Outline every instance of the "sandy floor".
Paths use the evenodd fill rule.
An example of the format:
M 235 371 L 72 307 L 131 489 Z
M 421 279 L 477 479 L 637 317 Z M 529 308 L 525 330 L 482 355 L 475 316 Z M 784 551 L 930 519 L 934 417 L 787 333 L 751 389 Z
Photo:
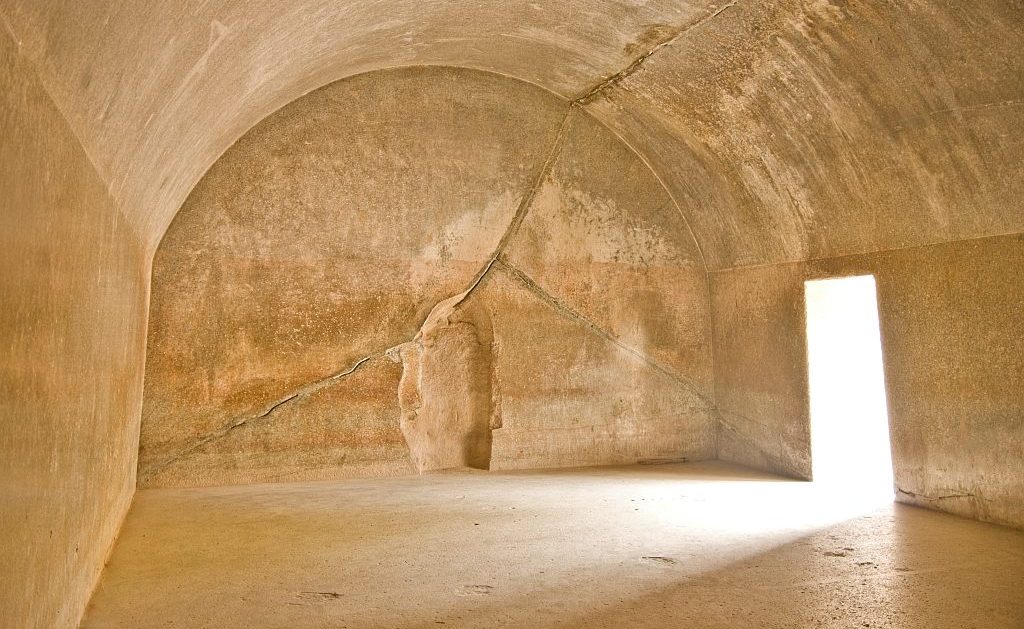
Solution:
M 139 492 L 83 627 L 633 627 L 1024 627 L 1024 533 L 905 506 L 866 507 L 829 500 L 822 488 L 715 463 L 516 473 L 467 473 L 420 477 Z

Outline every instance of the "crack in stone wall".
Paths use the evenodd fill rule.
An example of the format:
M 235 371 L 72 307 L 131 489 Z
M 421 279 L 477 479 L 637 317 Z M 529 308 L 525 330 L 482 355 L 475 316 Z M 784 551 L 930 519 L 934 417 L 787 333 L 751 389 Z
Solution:
M 458 467 L 489 468 L 491 453 L 491 430 L 501 426 L 491 365 L 493 335 L 486 310 L 480 306 L 467 307 L 468 300 L 501 260 L 505 250 L 519 232 L 539 189 L 549 174 L 562 145 L 569 121 L 578 105 L 570 103 L 532 183 L 520 201 L 516 211 L 492 254 L 465 291 L 439 303 L 434 307 L 414 339 L 387 351 L 390 358 L 404 367 L 398 394 L 401 413 L 400 425 L 412 459 L 420 472 Z M 469 335 L 458 329 L 467 325 L 474 333 Z M 451 378 L 449 371 L 456 371 L 460 377 Z M 448 367 L 441 370 L 435 368 L 440 365 Z
M 471 295 L 486 277 L 512 240 L 517 234 L 526 217 L 539 189 L 550 172 L 555 158 L 560 150 L 568 124 L 569 120 L 575 109 L 575 105 L 570 104 L 561 121 L 558 129 L 533 182 L 521 200 L 513 217 L 488 261 L 475 276 L 466 290 L 459 294 L 452 307 L 457 307 Z
M 736 412 L 727 411 L 716 405 L 715 411 L 719 430 L 719 441 L 718 450 L 720 459 L 728 452 L 722 443 L 722 431 L 727 431 L 735 440 L 739 441 L 763 459 L 771 472 L 793 476 L 811 481 L 809 459 L 806 452 L 792 447 L 784 440 L 772 440 L 758 437 L 750 434 L 751 430 L 740 427 L 743 425 L 755 427 L 763 434 L 772 431 L 773 427 L 764 422 Z M 738 459 L 723 459 L 750 464 L 750 456 L 743 456 Z
M 162 462 L 149 467 L 139 475 L 140 484 L 167 468 L 197 451 L 204 446 L 228 435 L 234 431 L 253 422 L 269 417 L 280 407 L 291 402 L 307 398 L 313 394 L 337 383 L 357 371 L 371 359 L 384 357 L 384 352 L 378 352 L 361 358 L 347 368 L 305 385 L 280 398 L 266 406 L 263 410 L 255 414 L 243 415 L 232 419 L 221 428 L 202 437 L 189 446 Z
M 682 26 L 637 57 L 623 69 L 603 79 L 595 85 L 572 100 L 574 104 L 587 104 L 604 91 L 618 84 L 638 71 L 648 59 L 660 50 L 673 44 L 688 32 L 703 25 L 737 4 L 738 0 L 733 0 L 696 21 Z
M 417 395 L 422 398 L 414 402 L 411 394 L 407 393 L 410 385 L 406 378 L 405 369 L 419 374 L 424 351 L 423 337 L 444 336 L 443 330 L 453 319 L 458 321 L 457 312 L 486 278 L 523 223 L 538 190 L 548 174 L 561 146 L 565 131 L 576 106 L 569 104 L 535 177 L 517 207 L 516 211 L 489 259 L 476 274 L 465 290 L 436 304 L 414 338 L 391 348 L 362 357 L 349 367 L 306 385 L 278 399 L 257 413 L 234 418 L 219 429 L 204 436 L 166 460 L 146 469 L 139 477 L 142 483 L 210 443 L 228 435 L 237 429 L 269 416 L 283 405 L 306 398 L 323 389 L 338 383 L 372 359 L 385 356 L 403 364 L 403 380 L 398 393 L 403 411 L 402 426 L 410 453 L 420 470 L 437 469 L 438 459 L 429 455 L 422 435 L 413 429 L 406 430 L 404 426 L 412 426 L 423 402 L 423 390 L 420 375 L 415 379 Z M 475 453 L 467 458 L 471 467 L 487 467 L 490 456 L 490 430 L 494 422 L 489 420 L 486 438 L 472 431 L 470 439 L 486 443 L 486 463 L 481 454 Z M 488 417 L 492 407 L 488 404 Z
M 173 456 L 146 470 L 142 476 L 143 482 L 213 442 L 229 435 L 238 429 L 268 418 L 285 405 L 304 400 L 317 392 L 339 383 L 371 360 L 386 357 L 404 366 L 397 393 L 401 413 L 399 423 L 411 458 L 420 471 L 460 467 L 488 468 L 490 458 L 491 430 L 501 426 L 500 401 L 491 363 L 492 332 L 486 306 L 469 301 L 494 270 L 500 271 L 560 316 L 580 324 L 582 328 L 636 357 L 649 367 L 679 383 L 705 404 L 704 410 L 714 411 L 714 403 L 698 384 L 670 369 L 633 347 L 558 300 L 505 258 L 505 251 L 517 236 L 562 147 L 571 116 L 580 111 L 580 103 L 572 102 L 568 106 L 537 170 L 493 252 L 463 291 L 437 303 L 413 338 L 389 349 L 364 356 L 347 368 L 298 388 L 264 407 L 261 411 L 234 418 L 217 430 L 200 438 Z
M 959 493 L 950 493 L 933 496 L 909 491 L 897 486 L 896 490 L 899 495 L 905 496 L 914 500 L 918 500 L 928 502 L 934 502 L 946 500 L 957 499 L 987 500 L 987 499 L 974 493 L 967 492 Z
M 559 315 L 579 323 L 588 331 L 604 339 L 636 357 L 654 369 L 688 388 L 694 395 L 706 403 L 708 410 L 714 409 L 715 405 L 712 399 L 704 393 L 698 384 L 666 367 L 659 362 L 635 348 L 624 343 L 615 335 L 603 329 L 547 292 L 526 274 L 502 257 L 495 264 L 511 279 L 537 297 L 546 305 Z

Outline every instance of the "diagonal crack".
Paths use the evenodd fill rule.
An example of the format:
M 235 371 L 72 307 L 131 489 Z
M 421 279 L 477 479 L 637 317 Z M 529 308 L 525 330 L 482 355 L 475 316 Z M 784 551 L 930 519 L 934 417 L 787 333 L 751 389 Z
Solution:
M 773 430 L 775 428 L 761 420 L 757 420 L 741 413 L 740 413 L 719 408 L 719 413 L 731 416 L 744 422 L 751 425 L 756 426 L 767 431 Z
M 537 297 L 559 314 L 582 325 L 591 332 L 636 357 L 657 371 L 690 389 L 693 394 L 706 404 L 708 409 L 715 409 L 715 404 L 709 397 L 701 392 L 701 387 L 691 380 L 667 368 L 659 362 L 636 349 L 624 343 L 617 337 L 588 319 L 546 291 L 526 274 L 508 261 L 504 257 L 500 257 L 495 264 L 512 279 Z
M 546 153 L 545 158 L 531 186 L 521 200 L 513 217 L 506 230 L 488 261 L 474 277 L 469 286 L 453 304 L 451 308 L 456 308 L 466 301 L 472 293 L 490 272 L 512 240 L 517 234 L 526 217 L 539 189 L 550 172 L 563 140 L 574 106 L 570 104 Z
M 331 375 L 327 377 L 304 386 L 293 393 L 272 404 L 264 411 L 250 419 L 259 419 L 264 418 L 273 413 L 276 409 L 284 404 L 297 399 L 302 399 L 333 384 L 345 377 L 353 373 L 369 360 L 382 357 L 384 353 L 378 353 L 366 356 L 357 361 L 349 368 Z M 242 424 L 236 424 L 235 427 Z
M 204 436 L 164 461 L 149 468 L 140 476 L 140 480 L 145 481 L 171 465 L 195 452 L 210 442 L 224 437 L 239 428 L 269 416 L 282 406 L 296 400 L 300 400 L 336 383 L 356 371 L 371 359 L 388 356 L 390 349 L 363 357 L 347 368 L 301 387 L 271 403 L 258 413 L 234 418 L 219 429 Z M 467 288 L 461 293 L 441 301 L 438 305 L 454 300 L 449 307 L 455 309 L 466 301 L 491 271 L 501 255 L 518 232 L 539 189 L 550 172 L 555 158 L 560 148 L 574 105 L 570 104 L 561 121 L 554 138 L 545 153 L 544 159 L 530 187 L 522 198 L 510 223 L 489 259 L 475 275 Z
M 588 90 L 572 100 L 572 104 L 587 104 L 603 91 L 619 83 L 638 71 L 645 62 L 658 51 L 673 44 L 688 32 L 699 27 L 715 18 L 738 3 L 739 0 L 733 0 L 716 10 L 691 23 L 684 25 L 667 37 L 658 42 L 651 48 L 636 58 L 623 69 L 605 78 Z
M 538 191 L 550 173 L 563 141 L 570 117 L 575 109 L 581 106 L 581 99 L 575 99 L 569 105 L 536 175 L 491 256 L 475 275 L 465 290 L 438 303 L 437 307 L 448 302 L 453 310 L 465 303 L 496 266 L 560 315 L 583 325 L 586 329 L 639 359 L 662 374 L 683 385 L 696 397 L 706 404 L 707 410 L 715 410 L 715 404 L 695 382 L 669 369 L 657 361 L 625 343 L 554 297 L 506 259 L 504 253 L 524 222 Z M 219 429 L 206 435 L 164 461 L 148 469 L 139 478 L 144 481 L 211 442 L 224 437 L 239 428 L 270 416 L 283 405 L 305 398 L 336 383 L 355 372 L 370 360 L 390 355 L 391 349 L 365 356 L 347 368 L 301 387 L 269 404 L 260 412 L 235 418 Z M 639 64 L 661 47 L 674 41 L 683 33 L 722 12 L 735 2 L 684 29 L 668 40 L 657 46 L 632 64 L 627 70 L 634 71 Z M 598 86 L 602 89 L 608 85 L 607 81 Z
M 917 493 L 905 490 L 897 485 L 896 489 L 898 493 L 908 496 L 914 499 L 922 500 L 928 502 L 935 502 L 945 500 L 963 498 L 970 498 L 978 500 L 985 500 L 985 499 L 973 493 L 968 492 L 962 493 L 951 493 L 935 496 L 931 496 Z
M 794 469 L 795 458 L 793 454 L 794 448 L 783 441 L 765 442 L 750 434 L 748 430 L 742 429 L 730 418 L 734 418 L 765 431 L 771 432 L 773 428 L 767 424 L 739 413 L 716 408 L 716 413 L 719 427 L 731 433 L 736 438 L 745 443 L 759 453 L 767 460 L 769 465 L 774 467 L 776 472 L 789 474 L 803 479 L 810 480 L 808 476 Z
M 369 361 L 375 358 L 380 358 L 384 356 L 383 351 L 363 357 L 345 369 L 303 386 L 269 404 L 261 411 L 255 414 L 245 415 L 234 418 L 219 429 L 205 435 L 187 447 L 160 463 L 150 467 L 141 476 L 141 480 L 145 480 L 155 475 L 181 459 L 191 454 L 211 442 L 224 437 L 240 427 L 245 426 L 255 421 L 268 417 L 283 405 L 296 400 L 304 399 L 317 392 L 334 384 L 355 372 Z

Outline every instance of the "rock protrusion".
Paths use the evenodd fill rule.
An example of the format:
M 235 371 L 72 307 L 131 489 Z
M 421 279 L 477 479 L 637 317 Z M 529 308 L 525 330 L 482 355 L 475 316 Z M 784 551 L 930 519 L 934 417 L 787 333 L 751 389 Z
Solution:
M 464 293 L 442 302 L 433 309 L 414 340 L 389 350 L 388 356 L 404 365 L 398 392 L 401 413 L 400 426 L 414 463 L 420 472 L 460 468 L 489 469 L 491 456 L 491 429 L 500 427 L 500 419 L 494 399 L 492 352 L 493 337 L 490 316 L 483 304 L 466 300 Z

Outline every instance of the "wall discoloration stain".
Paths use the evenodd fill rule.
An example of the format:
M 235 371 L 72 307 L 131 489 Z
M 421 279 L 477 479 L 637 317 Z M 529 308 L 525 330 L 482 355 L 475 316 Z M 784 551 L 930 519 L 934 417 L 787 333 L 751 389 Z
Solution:
M 10 369 L 5 374 L 15 508 L 9 572 L 36 596 L 14 608 L 29 624 L 73 626 L 102 560 L 102 548 L 75 555 L 76 540 L 111 539 L 131 492 L 144 360 L 148 379 L 141 458 L 143 471 L 367 356 L 376 357 L 347 378 L 284 403 L 262 421 L 247 421 L 161 471 L 153 483 L 208 483 L 411 471 L 397 419 L 399 370 L 381 352 L 414 337 L 433 306 L 473 284 L 494 320 L 494 379 L 502 384 L 503 428 L 494 432 L 493 463 L 510 466 L 631 460 L 641 452 L 714 456 L 717 431 L 723 456 L 800 475 L 807 465 L 799 347 L 773 333 L 794 333 L 792 284 L 808 270 L 844 269 L 856 258 L 917 300 L 895 298 L 889 337 L 897 358 L 894 417 L 901 417 L 897 471 L 906 496 L 974 495 L 923 503 L 1005 522 L 1020 522 L 1020 389 L 1014 377 L 1017 321 L 1020 265 L 998 265 L 1019 255 L 1024 193 L 1024 12 L 1018 0 L 879 2 L 805 1 L 431 0 L 154 3 L 9 1 L 0 10 L 3 219 L 7 219 L 2 292 Z M 564 141 L 592 152 L 579 163 L 571 149 L 538 178 L 569 103 L 573 124 Z M 287 451 L 314 442 L 327 454 L 288 464 Z M 930 248 L 914 272 L 888 252 Z M 737 341 L 781 369 L 768 375 Z M 768 300 L 760 311 L 742 293 L 747 284 Z M 153 264 L 152 325 L 146 346 L 147 297 Z M 727 305 L 768 325 L 753 332 Z M 317 89 L 348 77 L 359 90 Z M 721 424 L 709 419 L 708 395 L 721 406 Z M 29 561 L 24 548 L 53 549 Z M 503 313 L 517 307 L 530 325 Z
M 346 399 L 356 367 L 386 351 L 403 365 L 401 379 L 380 384 L 380 410 L 399 405 L 390 422 L 403 433 L 412 465 L 422 471 L 459 467 L 488 468 L 493 457 L 510 466 L 522 460 L 549 466 L 574 465 L 588 441 L 570 437 L 566 449 L 534 452 L 515 445 L 515 427 L 492 449 L 492 428 L 524 423 L 500 410 L 504 391 L 531 376 L 499 368 L 497 353 L 544 353 L 551 340 L 526 342 L 506 326 L 492 334 L 490 317 L 509 302 L 491 283 L 494 272 L 510 273 L 543 306 L 580 323 L 570 334 L 591 336 L 633 356 L 634 369 L 653 370 L 672 387 L 691 389 L 701 403 L 656 418 L 659 424 L 642 427 L 651 405 L 615 402 L 586 421 L 609 430 L 604 438 L 622 452 L 595 453 L 592 462 L 619 463 L 655 455 L 682 456 L 678 438 L 652 448 L 658 438 L 692 422 L 699 445 L 712 439 L 707 300 L 697 248 L 670 198 L 643 162 L 577 106 L 521 83 L 475 71 L 421 68 L 368 75 L 334 84 L 289 106 L 253 130 L 223 158 L 197 188 L 165 238 L 156 261 L 148 374 L 141 443 L 140 480 L 145 485 L 205 484 L 250 479 L 404 472 L 409 465 L 387 454 L 376 467 L 345 470 L 349 463 L 375 457 L 375 444 L 353 441 L 345 457 L 319 469 L 307 443 L 324 439 L 316 422 L 305 428 L 292 424 L 298 401 L 312 416 L 344 414 L 342 409 L 311 410 L 310 405 Z M 247 449 L 234 433 L 278 435 L 275 447 L 285 447 L 277 417 L 285 408 L 293 431 L 291 459 L 274 459 Z M 556 426 L 566 409 L 545 396 L 538 419 Z M 681 447 L 694 459 L 713 455 L 702 445 Z M 546 386 L 570 388 L 566 376 L 553 376 Z M 349 366 L 326 378 L 332 368 L 347 355 Z M 374 411 L 365 420 L 376 426 L 384 415 Z M 535 103 L 528 117 L 523 114 L 523 101 Z

